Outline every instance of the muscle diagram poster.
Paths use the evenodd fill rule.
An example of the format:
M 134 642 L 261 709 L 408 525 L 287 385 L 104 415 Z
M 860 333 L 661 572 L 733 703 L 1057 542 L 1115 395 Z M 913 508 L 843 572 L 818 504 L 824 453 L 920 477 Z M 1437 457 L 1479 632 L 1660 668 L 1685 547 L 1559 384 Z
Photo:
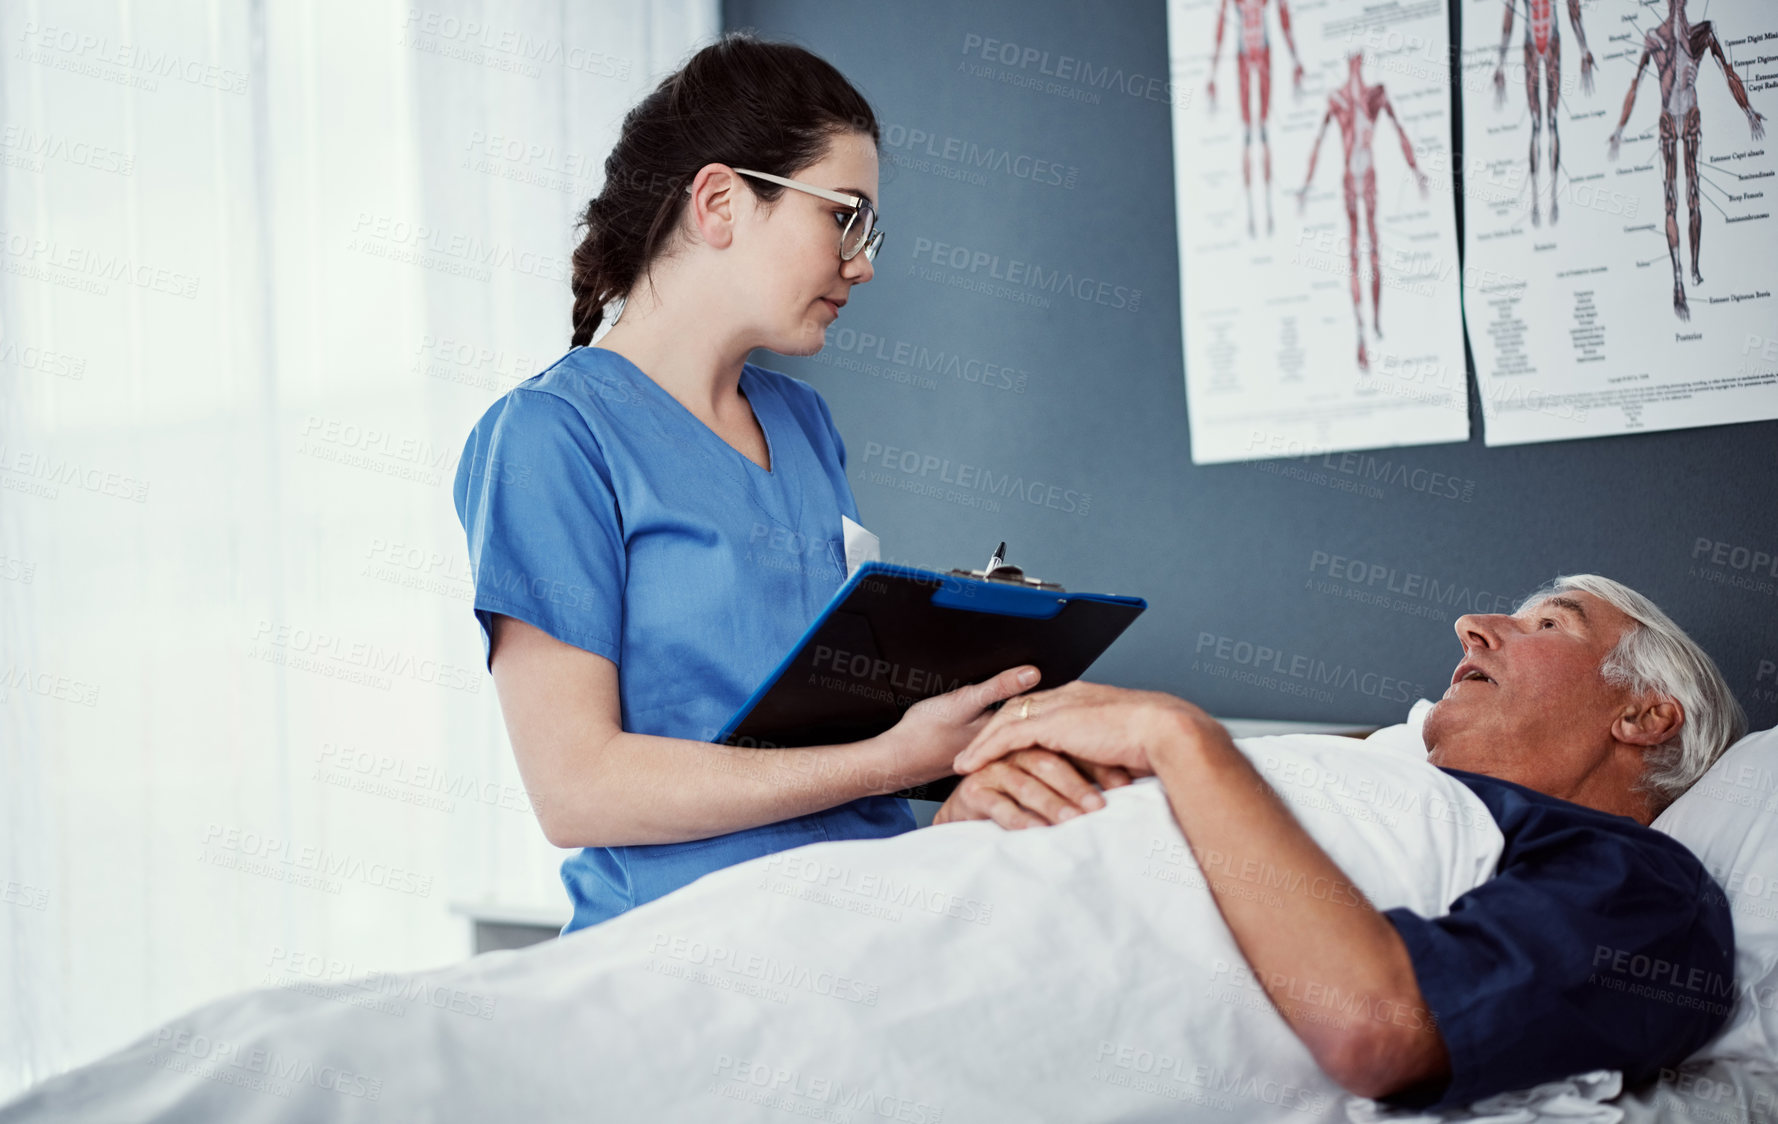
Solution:
M 1778 4 L 1758 0 L 1462 0 L 1467 310 L 1488 445 L 1500 445 L 1778 418 L 1778 307 L 1773 297 L 1778 248 L 1778 153 L 1765 133 L 1778 109 Z
M 1450 153 L 1450 47 L 1445 0 L 1404 0 L 1386 5 L 1268 0 L 1169 0 L 1169 44 L 1175 100 L 1172 108 L 1187 391 L 1193 461 L 1207 463 L 1468 439 L 1467 397 Z

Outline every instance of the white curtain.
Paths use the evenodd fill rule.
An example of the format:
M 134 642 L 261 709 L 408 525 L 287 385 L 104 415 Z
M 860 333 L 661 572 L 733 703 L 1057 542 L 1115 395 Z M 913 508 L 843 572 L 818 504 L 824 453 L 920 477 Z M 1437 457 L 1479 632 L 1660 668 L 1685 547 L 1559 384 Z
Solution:
M 450 485 L 468 428 L 495 397 L 567 350 L 573 215 L 595 191 L 624 111 L 718 29 L 717 0 L 400 0 L 145 0 L 77 4 L 7 0 L 0 16 L 0 850 L 0 1097 L 112 1048 L 192 1006 L 230 990 L 440 964 L 468 954 L 468 926 L 452 903 L 490 902 L 567 914 L 556 862 L 526 805 L 482 658 Z

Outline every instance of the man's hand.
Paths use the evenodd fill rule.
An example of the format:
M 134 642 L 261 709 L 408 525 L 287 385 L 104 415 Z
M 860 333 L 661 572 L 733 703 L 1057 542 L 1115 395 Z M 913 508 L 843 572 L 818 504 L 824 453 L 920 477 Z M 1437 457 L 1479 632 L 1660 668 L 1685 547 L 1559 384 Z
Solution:
M 1041 749 L 1023 749 L 999 759 L 964 778 L 934 816 L 933 825 L 988 818 L 1007 830 L 1056 824 L 1104 806 L 1099 790 L 1129 785 L 1131 777 L 1123 768 L 1075 761 Z
M 1057 689 L 1027 695 L 1006 704 L 954 761 L 954 771 L 967 775 L 1020 750 L 1042 747 L 1081 762 L 1122 769 L 1129 777 L 1154 774 L 1147 752 L 1163 721 L 1187 715 L 1209 719 L 1200 709 L 1174 696 L 1076 681 Z

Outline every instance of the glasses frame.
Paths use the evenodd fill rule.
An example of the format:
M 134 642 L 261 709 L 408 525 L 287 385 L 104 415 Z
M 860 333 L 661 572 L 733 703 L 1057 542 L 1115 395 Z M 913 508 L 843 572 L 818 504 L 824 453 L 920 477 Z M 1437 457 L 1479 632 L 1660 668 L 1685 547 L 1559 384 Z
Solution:
M 867 261 L 873 262 L 883 242 L 885 231 L 877 222 L 878 213 L 869 200 L 862 197 L 830 190 L 772 174 L 734 166 L 736 173 L 797 190 L 825 200 L 851 207 L 853 212 L 840 234 L 840 256 L 842 261 L 849 261 L 863 251 Z M 868 232 L 862 244 L 850 254 L 845 252 L 846 239 L 861 214 L 868 214 L 866 228 Z

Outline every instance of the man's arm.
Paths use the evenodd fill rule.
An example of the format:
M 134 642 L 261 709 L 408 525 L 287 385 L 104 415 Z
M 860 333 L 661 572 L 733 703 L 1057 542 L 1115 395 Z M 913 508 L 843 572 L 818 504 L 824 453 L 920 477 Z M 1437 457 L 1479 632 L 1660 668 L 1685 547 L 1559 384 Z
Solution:
M 1148 753 L 1174 813 L 1241 950 L 1282 1015 L 1328 1075 L 1354 1094 L 1376 1098 L 1447 1076 L 1449 1061 L 1441 1036 L 1425 1007 L 1406 947 L 1389 921 L 1358 893 L 1313 895 L 1311 888 L 1352 883 L 1303 828 L 1284 803 L 1235 746 L 1225 728 L 1195 708 L 1161 716 Z M 1324 1013 L 1286 998 L 1312 984 L 1370 998 L 1370 1010 L 1391 1013 L 1390 1019 L 1353 1020 L 1344 1028 L 1331 1026 Z M 1244 867 L 1253 862 L 1261 870 L 1290 871 L 1281 906 L 1260 896 L 1239 894 L 1234 880 L 1215 878 L 1213 871 L 1229 864 Z
M 972 771 L 1005 754 L 1036 746 L 1161 779 L 1176 817 L 1239 947 L 1279 1011 L 1327 1075 L 1354 1094 L 1375 1098 L 1444 1079 L 1450 1064 L 1443 1039 L 1424 1003 L 1406 947 L 1393 925 L 1357 892 L 1328 894 L 1328 885 L 1351 887 L 1351 881 L 1296 820 L 1289 809 L 1234 745 L 1226 729 L 1197 707 L 1164 694 L 1078 683 L 1034 697 L 1028 719 L 1004 709 L 955 763 L 960 771 Z M 1315 986 L 1363 997 L 1374 1019 L 1327 1020 L 1323 1012 L 1290 1002 L 1288 995 Z M 1241 896 L 1239 879 L 1218 879 L 1215 871 L 1228 868 L 1286 872 L 1283 904 Z

